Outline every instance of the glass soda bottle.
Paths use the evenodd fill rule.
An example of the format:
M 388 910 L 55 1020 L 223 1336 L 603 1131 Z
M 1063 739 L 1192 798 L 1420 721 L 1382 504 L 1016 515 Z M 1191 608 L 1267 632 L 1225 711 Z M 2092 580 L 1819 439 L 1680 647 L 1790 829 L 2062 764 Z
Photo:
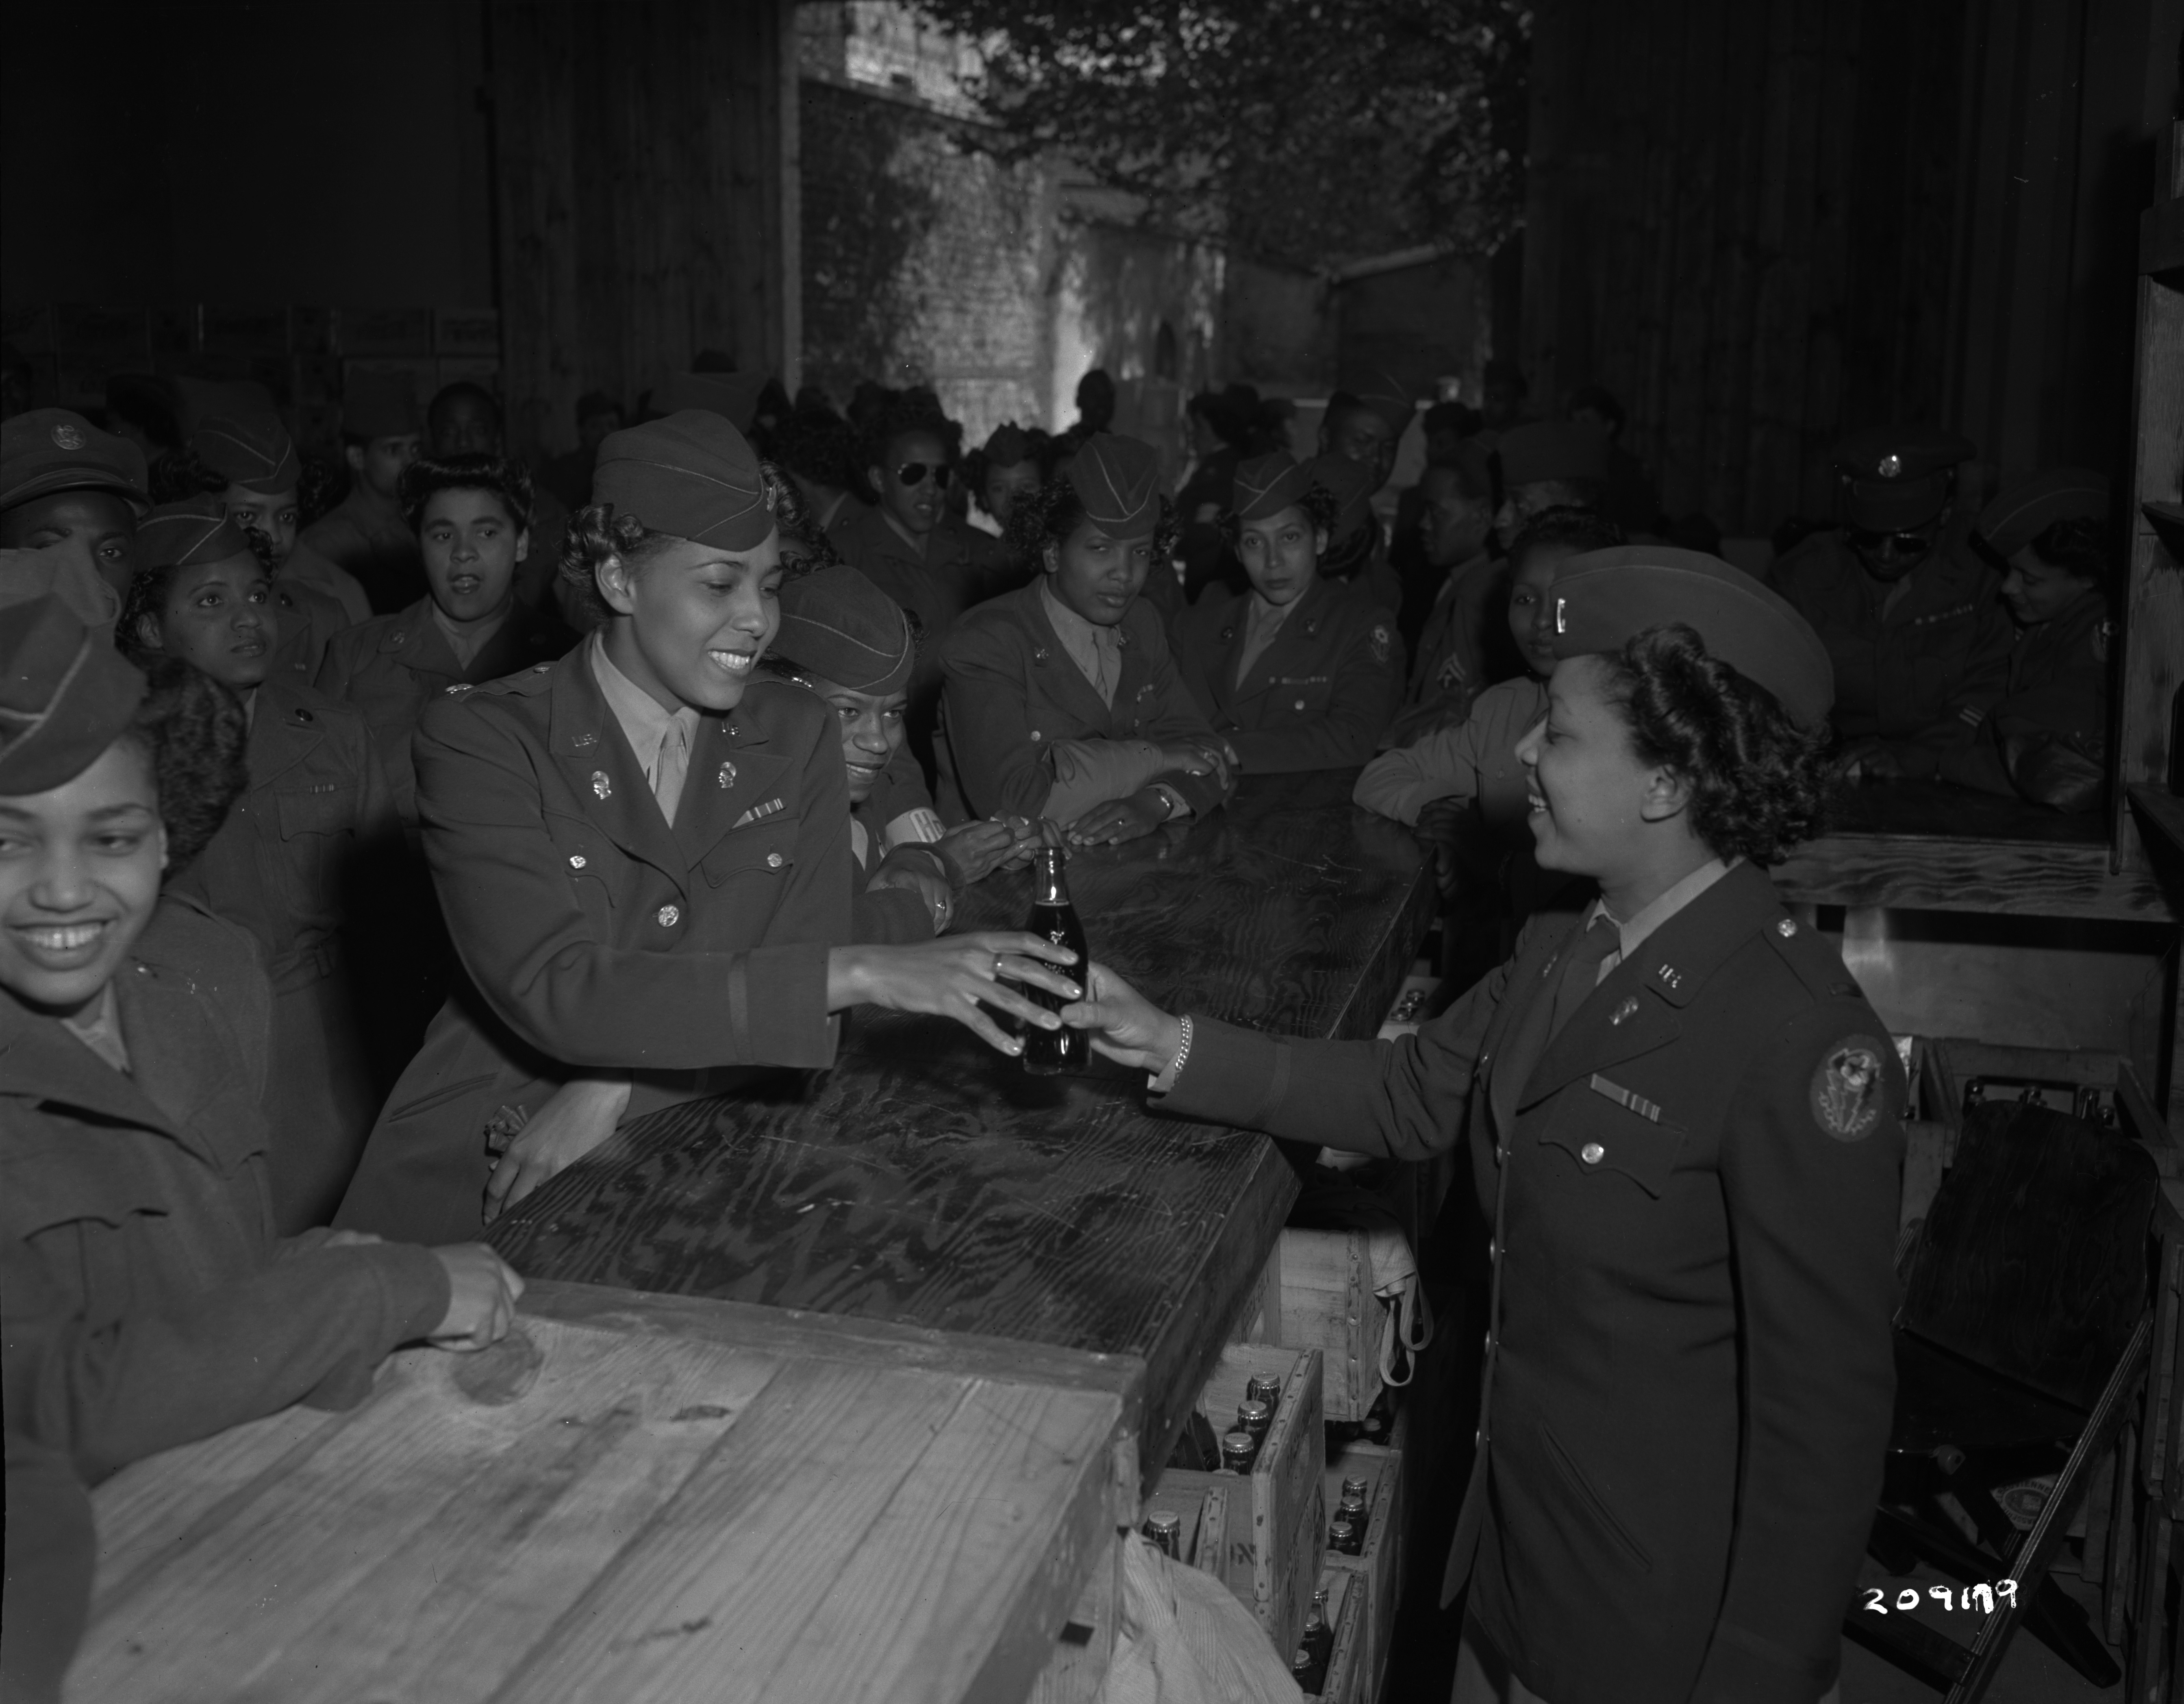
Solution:
M 1070 899 L 1063 873 L 1063 853 L 1061 848 L 1042 847 L 1034 853 L 1033 865 L 1034 899 L 1026 930 L 1072 951 L 1078 956 L 1067 972 L 1082 986 L 1090 960 L 1085 933 Z M 1034 1074 L 1055 1074 L 1084 1070 L 1090 1061 L 1090 1044 L 1088 1032 L 1066 1027 L 1052 1032 L 1026 1023 L 1022 1032 L 1024 1070 Z M 1058 1012 L 1067 1002 L 1060 996 L 1025 983 L 1019 990 L 1031 1001 Z

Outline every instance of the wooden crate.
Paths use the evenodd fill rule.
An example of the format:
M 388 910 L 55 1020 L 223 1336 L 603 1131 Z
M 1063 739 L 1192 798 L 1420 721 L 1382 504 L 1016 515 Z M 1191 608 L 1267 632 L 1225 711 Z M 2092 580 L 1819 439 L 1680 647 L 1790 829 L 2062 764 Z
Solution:
M 1281 1232 L 1279 1252 L 1279 1341 L 1290 1347 L 1318 1350 L 1324 1359 L 1323 1409 L 1328 1421 L 1351 1422 L 1362 1419 L 1382 1390 L 1378 1359 L 1389 1306 L 1372 1291 L 1368 1233 L 1358 1230 L 1322 1230 L 1287 1228 Z
M 1259 1372 L 1279 1373 L 1283 1382 L 1282 1398 L 1251 1476 L 1169 1468 L 1145 1501 L 1146 1509 L 1173 1508 L 1184 1520 L 1186 1560 L 1217 1575 L 1253 1612 L 1284 1659 L 1294 1651 L 1318 1574 L 1325 1534 L 1324 1445 L 1320 1356 L 1257 1345 L 1233 1345 L 1224 1350 L 1199 1405 L 1217 1431 L 1229 1430 L 1250 1378 Z
M 1330 1568 L 1321 1575 L 1320 1588 L 1329 1594 L 1325 1614 L 1336 1635 L 1321 1690 L 1314 1696 L 1323 1704 L 1375 1704 L 1380 1679 L 1371 1663 L 1368 1623 L 1370 1609 L 1367 1593 L 1356 1574 Z
M 1365 1477 L 1373 1483 L 1368 1495 L 1368 1523 L 1364 1550 L 1355 1556 L 1328 1550 L 1323 1561 L 1328 1573 L 1344 1575 L 1359 1601 L 1360 1672 L 1370 1685 L 1362 1697 L 1374 1697 L 1384 1676 L 1402 1590 L 1407 1502 L 1403 1450 L 1359 1441 L 1349 1444 L 1327 1465 L 1324 1495 L 1330 1524 L 1340 1505 L 1340 1485 L 1344 1477 Z

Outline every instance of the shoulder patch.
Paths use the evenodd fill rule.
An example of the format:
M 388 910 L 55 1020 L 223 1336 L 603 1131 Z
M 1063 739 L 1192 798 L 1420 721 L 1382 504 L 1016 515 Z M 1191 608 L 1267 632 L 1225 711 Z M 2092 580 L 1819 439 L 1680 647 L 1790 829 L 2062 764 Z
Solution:
M 1809 1089 L 1808 1100 L 1814 1120 L 1822 1132 L 1836 1140 L 1849 1143 L 1864 1139 L 1880 1122 L 1886 1079 L 1884 1061 L 1889 1050 L 1872 1035 L 1853 1034 L 1841 1038 L 1826 1050 L 1815 1070 Z
M 1369 643 L 1372 654 L 1376 664 L 1384 665 L 1390 660 L 1392 644 L 1390 631 L 1386 624 L 1376 622 L 1371 630 Z

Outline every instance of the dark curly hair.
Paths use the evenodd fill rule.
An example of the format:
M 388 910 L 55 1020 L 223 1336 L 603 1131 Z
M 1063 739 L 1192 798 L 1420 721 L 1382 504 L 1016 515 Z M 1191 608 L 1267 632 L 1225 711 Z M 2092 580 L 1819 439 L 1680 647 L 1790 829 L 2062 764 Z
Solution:
M 535 511 L 535 487 L 530 471 L 519 459 L 492 455 L 471 455 L 445 458 L 421 456 L 404 469 L 397 490 L 404 521 L 413 533 L 421 531 L 425 508 L 433 494 L 451 490 L 476 490 L 490 493 L 499 501 L 519 532 L 528 529 Z
M 1538 512 L 1517 532 L 1507 550 L 1510 563 L 1518 564 L 1529 551 L 1546 545 L 1569 545 L 1582 552 L 1621 547 L 1629 542 L 1622 526 L 1591 510 L 1559 504 Z
M 2105 522 L 2095 518 L 2072 518 L 2053 521 L 2031 541 L 2031 549 L 2044 563 L 2067 574 L 2106 587 L 2113 573 L 2112 560 L 2104 543 Z
M 1689 626 L 1677 622 L 1639 633 L 1618 653 L 1606 656 L 1610 694 L 1621 707 L 1639 758 L 1680 776 L 1691 788 L 1691 824 L 1698 838 L 1724 860 L 1740 855 L 1762 866 L 1780 861 L 1788 849 L 1822 831 L 1834 782 L 1826 729 L 1808 730 L 1793 722 L 1773 694 L 1708 652 L 1700 635 Z
M 774 518 L 784 547 L 794 547 L 796 560 L 784 564 L 784 580 L 798 579 L 821 568 L 844 565 L 844 560 L 816 521 L 794 479 L 781 466 L 771 461 L 761 461 L 761 468 L 774 493 Z
M 593 628 L 603 625 L 611 614 L 597 590 L 596 570 L 610 560 L 617 557 L 634 569 L 677 540 L 675 535 L 648 529 L 634 514 L 617 514 L 612 504 L 592 503 L 570 516 L 558 569 L 560 579 L 572 588 Z M 788 531 L 785 504 L 803 518 L 797 542 L 807 544 L 807 533 L 816 535 L 793 480 L 777 464 L 762 460 L 759 465 L 777 526 Z M 794 572 L 799 575 L 826 564 L 814 558 Z M 831 548 L 820 535 L 820 548 L 831 553 Z
M 1324 487 L 1314 482 L 1299 502 L 1313 529 L 1329 535 L 1330 553 L 1338 552 L 1338 542 L 1334 538 L 1334 524 L 1340 511 L 1340 500 Z M 1221 539 L 1232 552 L 1240 550 L 1242 521 L 1233 507 L 1222 511 L 1215 522 Z M 1360 530 L 1368 554 L 1373 537 L 1373 529 Z
M 122 738 L 145 753 L 152 767 L 160 815 L 167 833 L 166 880 L 181 874 L 212 839 L 250 783 L 247 761 L 248 721 L 240 700 L 228 688 L 181 659 L 153 652 L 134 659 L 149 682 L 147 695 Z
M 1072 481 L 1066 476 L 1051 480 L 1014 510 L 1003 539 L 1016 560 L 1043 569 L 1045 548 L 1050 543 L 1059 547 L 1086 517 L 1083 502 Z M 1172 499 L 1164 493 L 1159 498 L 1159 517 L 1152 542 L 1156 567 L 1166 565 L 1174 556 L 1182 531 Z
M 962 426 L 947 418 L 933 398 L 916 389 L 902 393 L 875 413 L 863 437 L 861 467 L 885 466 L 890 445 L 911 433 L 930 434 L 941 444 L 944 458 L 952 468 L 959 462 Z

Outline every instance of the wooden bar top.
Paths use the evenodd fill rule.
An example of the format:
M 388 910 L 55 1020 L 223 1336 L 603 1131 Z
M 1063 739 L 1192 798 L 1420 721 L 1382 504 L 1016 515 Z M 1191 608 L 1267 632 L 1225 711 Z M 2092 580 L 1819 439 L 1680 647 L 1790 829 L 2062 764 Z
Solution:
M 973 1343 L 944 1364 L 922 1343 L 725 1304 L 655 1300 L 542 1284 L 525 1298 L 519 1336 L 474 1356 L 414 1349 L 393 1356 L 363 1405 L 339 1415 L 298 1408 L 132 1465 L 93 1493 L 100 1556 L 90 1625 L 70 1679 L 70 1696 L 128 1704 L 220 1699 L 283 1704 L 428 1698 L 437 1704 L 748 1701 L 783 1704 L 1022 1699 L 1056 1655 L 1056 1640 L 1134 1513 L 1135 1467 L 1123 1425 L 1134 1367 L 1050 1350 L 999 1356 Z
M 785 1073 L 757 1094 L 686 1103 L 637 1122 L 504 1217 L 490 1239 L 525 1274 L 636 1289 L 723 1298 L 1142 1358 L 1149 1368 L 1138 1428 L 1155 1471 L 1275 1241 L 1297 1189 L 1295 1170 L 1265 1137 L 1146 1115 L 1141 1075 L 1101 1064 L 1083 1078 L 1036 1078 L 950 1021 L 868 1011 L 855 1013 L 837 1066 L 825 1073 Z M 1166 1004 L 1283 1033 L 1369 1037 L 1390 1002 L 1429 919 L 1433 883 L 1409 831 L 1351 805 L 1354 771 L 1245 779 L 1228 808 L 1128 845 L 1074 855 L 1067 877 L 1094 953 Z M 1029 911 L 1028 877 L 994 877 L 965 895 L 957 927 L 1017 927 Z

